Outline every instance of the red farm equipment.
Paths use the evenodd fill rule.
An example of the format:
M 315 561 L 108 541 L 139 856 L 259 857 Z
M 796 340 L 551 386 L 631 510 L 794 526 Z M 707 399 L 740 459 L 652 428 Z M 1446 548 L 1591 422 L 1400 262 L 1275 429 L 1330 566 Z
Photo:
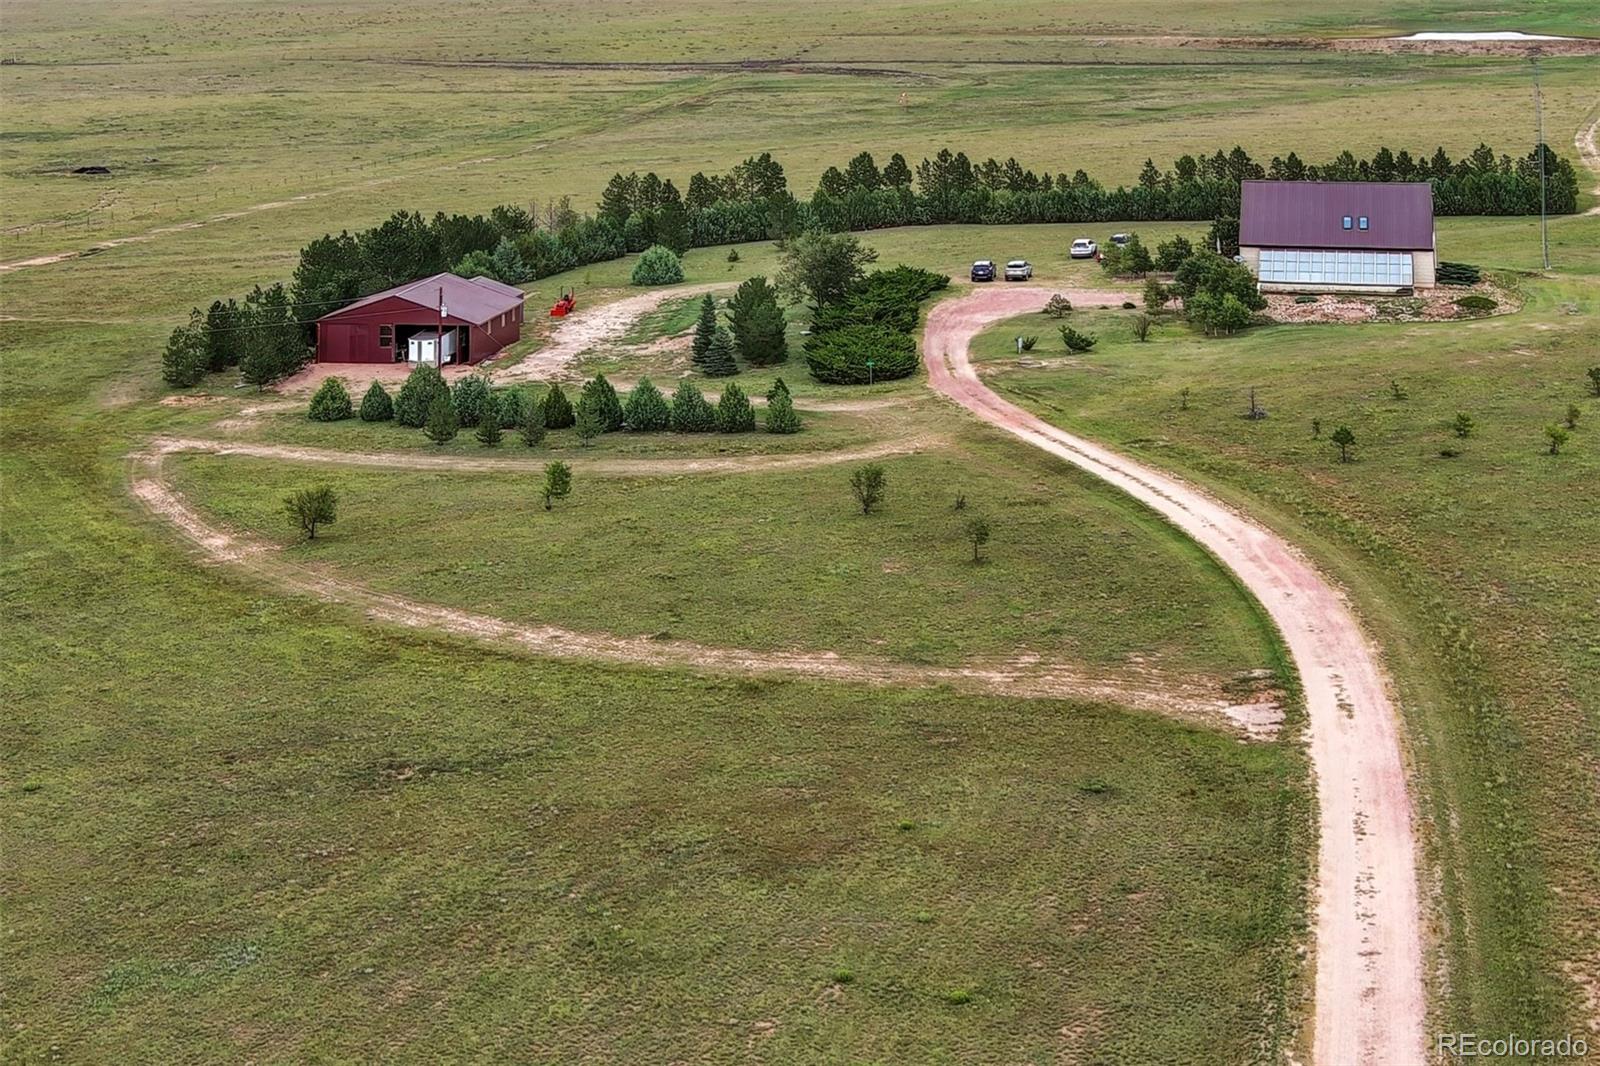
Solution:
M 551 308 L 549 313 L 550 317 L 564 317 L 575 309 L 575 291 L 571 292 L 564 292 Z

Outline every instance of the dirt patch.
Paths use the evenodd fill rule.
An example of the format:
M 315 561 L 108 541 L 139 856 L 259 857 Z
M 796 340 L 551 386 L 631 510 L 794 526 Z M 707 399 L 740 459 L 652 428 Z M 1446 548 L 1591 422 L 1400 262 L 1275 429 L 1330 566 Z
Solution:
M 212 523 L 171 488 L 164 476 L 162 459 L 174 449 L 168 444 L 133 457 L 132 494 L 154 515 L 169 523 L 210 560 L 241 568 L 287 592 L 354 607 L 372 619 L 409 628 L 433 630 L 543 657 L 697 670 L 722 674 L 789 676 L 882 686 L 949 686 L 960 690 L 1025 698 L 1074 699 L 1107 702 L 1227 729 L 1248 737 L 1260 736 L 1248 723 L 1230 718 L 1231 704 L 1222 681 L 1164 676 L 1144 668 L 1121 676 L 1098 675 L 1067 664 L 1026 656 L 946 668 L 843 657 L 831 651 L 770 651 L 708 646 L 692 642 L 576 631 L 553 625 L 530 625 L 375 591 L 356 581 L 289 560 L 275 546 Z
M 1590 191 L 1600 199 L 1600 141 L 1596 141 L 1600 134 L 1600 118 L 1596 118 L 1587 128 L 1580 129 L 1575 136 L 1575 145 L 1585 165 L 1596 182 Z M 1600 214 L 1600 203 L 1588 209 L 1585 213 L 1591 215 Z
M 1329 40 L 1328 46 L 1338 51 L 1351 52 L 1461 56 L 1482 56 L 1521 57 L 1533 55 L 1554 56 L 1575 56 L 1600 55 L 1600 38 L 1534 38 L 1490 39 L 1383 37 L 1379 38 L 1346 38 Z
M 1420 322 L 1483 318 L 1507 314 L 1520 310 L 1521 301 L 1516 293 L 1486 280 L 1471 286 L 1444 286 L 1422 291 L 1413 296 L 1368 296 L 1353 294 L 1321 294 L 1309 302 L 1299 302 L 1295 294 L 1265 293 L 1268 304 L 1265 315 L 1275 322 L 1289 324 L 1346 324 L 1379 321 L 1388 322 Z M 1455 301 L 1471 294 L 1495 300 L 1496 306 L 1491 312 L 1473 312 L 1459 307 Z
M 1299 551 L 1265 526 L 1228 508 L 1190 484 L 1049 424 L 995 394 L 980 382 L 969 360 L 969 341 L 992 322 L 1038 309 L 1048 290 L 990 289 L 938 304 L 929 313 L 923 344 L 930 385 L 982 419 L 1113 485 L 1167 518 L 1234 572 L 1264 607 L 1280 632 L 1303 683 L 1319 813 L 1313 1048 L 1316 1061 L 1326 1063 L 1420 1062 L 1425 1060 L 1423 1028 L 1427 1007 L 1422 978 L 1422 940 L 1412 808 L 1395 704 L 1379 659 L 1346 600 Z M 1068 295 L 1076 303 L 1107 302 L 1102 295 Z
M 373 381 L 395 386 L 402 384 L 413 368 L 409 363 L 352 364 L 348 363 L 312 363 L 276 384 L 272 391 L 287 395 L 312 394 L 328 377 L 337 377 L 344 381 L 356 403 Z M 461 365 L 451 364 L 441 368 L 441 374 L 447 382 L 457 381 L 479 370 L 482 365 Z

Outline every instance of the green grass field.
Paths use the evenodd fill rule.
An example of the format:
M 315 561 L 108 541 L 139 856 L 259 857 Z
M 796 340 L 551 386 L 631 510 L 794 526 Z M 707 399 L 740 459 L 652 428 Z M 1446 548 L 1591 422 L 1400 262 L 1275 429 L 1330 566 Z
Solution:
M 0 592 L 3 596 L 0 883 L 7 900 L 0 1058 L 17 1062 L 254 1060 L 1273 1062 L 1305 1053 L 1304 886 L 1314 839 L 1295 705 L 1282 739 L 1265 745 L 1111 706 L 552 663 L 377 624 L 202 561 L 128 496 L 129 454 L 163 432 L 337 448 L 421 449 L 418 434 L 272 412 L 218 429 L 264 398 L 216 378 L 193 407 L 160 404 L 159 347 L 191 306 L 287 277 L 304 242 L 406 209 L 472 211 L 569 195 L 584 209 L 617 168 L 686 178 L 774 150 L 798 192 L 862 148 L 920 158 L 943 146 L 1131 182 L 1143 160 L 1242 144 L 1257 157 L 1393 147 L 1527 151 L 1531 125 L 1526 62 L 1176 43 L 1149 34 L 1335 37 L 1477 26 L 1600 35 L 1590 4 L 1408 5 L 1382 0 L 1289 10 L 1224 0 L 1198 6 L 909 3 L 677 9 L 622 3 L 426 9 L 414 4 L 21 3 L 7 6 L 0 168 L 0 258 L 11 260 L 139 238 L 79 259 L 0 274 Z M 1566 455 L 1538 455 L 1540 427 L 1559 416 L 1594 350 L 1597 226 L 1593 218 L 1552 227 L 1559 280 L 1525 281 L 1526 311 L 1468 326 L 1271 329 L 1208 343 L 1167 325 L 1137 348 L 1111 326 L 1081 368 L 1005 369 L 1005 329 L 988 338 L 997 383 L 1050 417 L 1193 477 L 1297 534 L 1353 591 L 1403 692 L 1436 883 L 1438 1017 L 1465 1028 L 1581 1022 L 1573 980 L 1595 971 L 1595 594 L 1595 400 Z M 180 484 L 208 514 L 284 543 L 283 554 L 411 595 L 531 620 L 758 646 L 870 644 L 881 657 L 942 664 L 1018 646 L 1107 667 L 1138 657 L 1215 676 L 1279 661 L 1253 605 L 1197 551 L 1141 511 L 927 398 L 921 381 L 824 391 L 794 361 L 782 371 L 800 401 L 888 399 L 886 412 L 815 411 L 795 438 L 605 438 L 587 453 L 558 437 L 553 455 L 673 458 L 817 451 L 918 431 L 938 444 L 890 463 L 891 502 L 869 521 L 849 514 L 842 467 L 709 477 L 584 479 L 558 515 L 531 514 L 528 486 L 512 475 L 438 475 L 198 457 L 171 460 Z M 1098 271 L 1061 255 L 1080 227 L 894 229 L 866 236 L 882 257 L 961 275 L 973 258 L 1031 258 L 1042 284 L 1099 285 Z M 1517 271 L 1537 266 L 1534 221 L 1450 219 L 1439 223 L 1446 256 Z M 1544 61 L 1549 140 L 1564 155 L 1594 109 L 1593 60 Z M 276 508 L 288 486 L 335 478 L 346 509 L 325 543 L 291 547 Z M 690 252 L 688 282 L 736 281 L 776 268 L 768 245 Z M 972 569 L 948 525 L 958 490 L 997 516 L 990 563 Z M 575 286 L 586 306 L 626 291 L 628 261 L 542 280 L 530 305 Z M 1308 430 L 1313 416 L 1356 429 L 1360 461 L 1342 468 Z M 581 368 L 674 374 L 675 356 L 590 352 Z M 1460 459 L 1435 457 L 1455 408 L 1479 418 Z M 669 304 L 621 345 L 681 330 L 690 306 Z M 1251 426 L 1233 416 L 1254 383 L 1274 417 Z M 1124 224 L 1153 241 L 1205 226 Z M 454 556 L 428 557 L 429 537 L 468 541 Z

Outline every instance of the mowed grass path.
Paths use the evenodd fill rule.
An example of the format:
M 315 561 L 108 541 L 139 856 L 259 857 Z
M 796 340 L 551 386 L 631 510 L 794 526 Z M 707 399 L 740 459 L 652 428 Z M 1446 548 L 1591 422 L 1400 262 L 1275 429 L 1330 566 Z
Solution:
M 978 343 L 994 387 L 1049 419 L 1196 479 L 1306 544 L 1349 586 L 1393 665 L 1421 774 L 1421 807 L 1446 935 L 1442 948 L 1455 972 L 1440 1006 L 1445 1018 L 1516 1027 L 1582 1015 L 1574 991 L 1556 976 L 1579 972 L 1600 948 L 1600 853 L 1583 843 L 1600 837 L 1594 782 L 1600 774 L 1600 585 L 1592 548 L 1600 539 L 1600 405 L 1584 376 L 1600 344 L 1600 291 L 1595 282 L 1600 225 L 1586 218 L 1559 223 L 1561 280 L 1521 280 L 1528 304 L 1522 313 L 1462 324 L 1273 327 L 1222 340 L 1200 338 L 1180 323 L 1162 323 L 1145 345 L 1133 341 L 1122 312 L 1074 316 L 1102 337 L 1093 352 L 1069 359 L 1048 325 L 1037 315 L 989 330 Z M 1562 421 L 1569 403 L 1579 406 L 1579 425 L 1561 456 L 1547 455 L 1544 426 Z M 1019 332 L 1040 332 L 1045 368 L 1018 368 L 1010 341 Z M 1356 462 L 1342 465 L 1328 437 L 1341 424 L 1354 430 Z M 1242 418 L 1252 385 L 1270 417 L 1257 423 Z M 1477 422 L 1471 437 L 1458 440 L 1449 425 L 1459 411 Z

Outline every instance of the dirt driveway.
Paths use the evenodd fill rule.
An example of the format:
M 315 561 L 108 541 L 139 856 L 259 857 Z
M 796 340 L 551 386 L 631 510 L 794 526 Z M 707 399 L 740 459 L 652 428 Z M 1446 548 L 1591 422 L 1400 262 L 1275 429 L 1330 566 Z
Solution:
M 1163 515 L 1228 566 L 1264 606 L 1282 634 L 1304 686 L 1319 813 L 1318 895 L 1315 920 L 1314 1060 L 1324 1065 L 1425 1062 L 1423 1028 L 1426 1008 L 1412 810 L 1396 712 L 1380 661 L 1344 597 L 1298 550 L 1262 525 L 1236 513 L 1193 486 L 1044 422 L 983 386 L 969 361 L 968 342 L 992 322 L 1042 308 L 1050 289 L 982 289 L 937 305 L 928 316 L 923 351 L 931 386 L 984 420 L 1109 482 Z M 1074 304 L 1117 303 L 1127 297 L 1122 293 L 1068 292 Z

